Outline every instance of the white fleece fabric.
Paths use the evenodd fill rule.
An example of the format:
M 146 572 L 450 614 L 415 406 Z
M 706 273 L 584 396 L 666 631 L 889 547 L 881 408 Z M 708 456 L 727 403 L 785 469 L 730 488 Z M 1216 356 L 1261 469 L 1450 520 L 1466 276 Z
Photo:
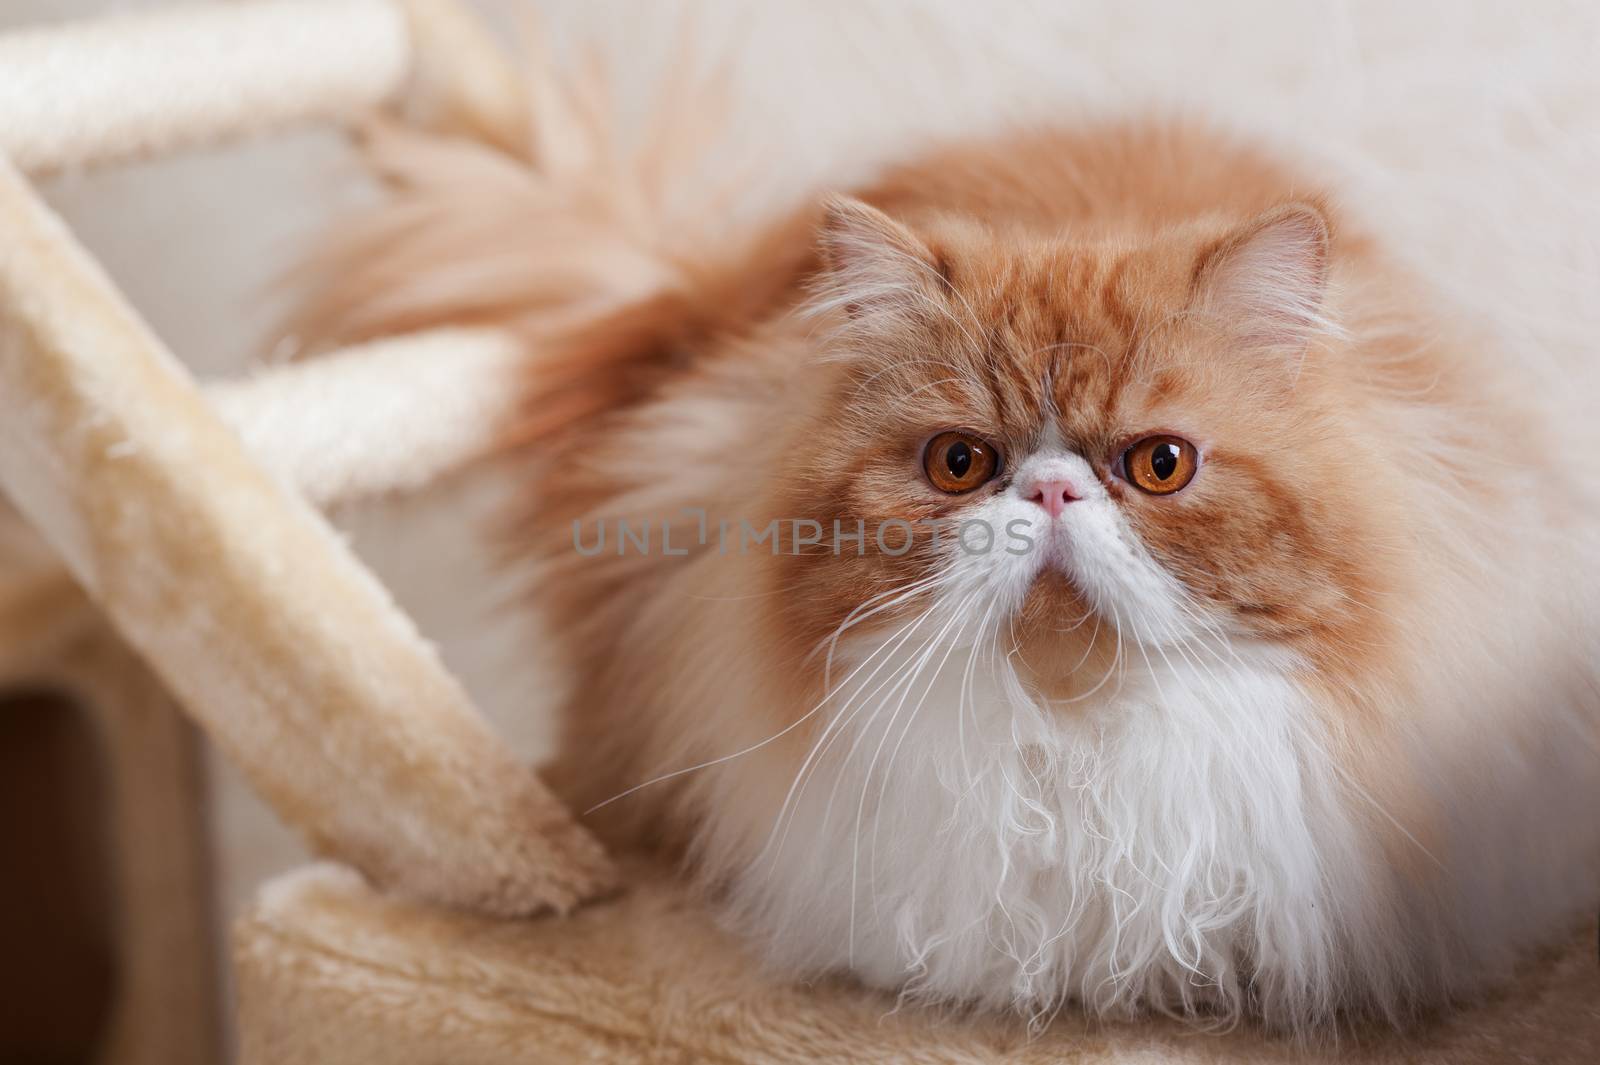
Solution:
M 494 330 L 450 329 L 368 343 L 312 360 L 263 368 L 242 379 L 212 383 L 204 391 L 218 413 L 262 464 L 320 506 L 423 488 L 437 478 L 491 451 L 517 412 L 524 351 L 512 337 Z
M 245 4 L 195 5 L 17 32 L 0 37 L 0 151 L 27 173 L 132 159 L 213 142 L 245 131 L 270 129 L 297 121 L 345 117 L 394 96 L 410 68 L 412 47 L 405 14 L 390 0 L 272 0 Z

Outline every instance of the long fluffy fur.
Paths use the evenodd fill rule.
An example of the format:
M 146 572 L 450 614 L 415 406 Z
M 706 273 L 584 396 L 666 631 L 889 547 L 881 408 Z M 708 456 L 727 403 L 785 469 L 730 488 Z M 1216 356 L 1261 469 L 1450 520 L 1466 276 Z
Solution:
M 806 212 L 795 209 L 760 227 L 732 228 L 724 216 L 738 179 L 701 177 L 702 157 L 722 131 L 718 88 L 724 75 L 686 63 L 658 93 L 646 118 L 647 137 L 629 142 L 615 129 L 606 71 L 594 57 L 572 69 L 554 63 L 538 31 L 525 35 L 528 124 L 521 138 L 491 141 L 443 116 L 426 131 L 374 117 L 358 141 L 369 172 L 383 185 L 381 208 L 357 213 L 331 231 L 291 279 L 299 298 L 285 331 L 294 349 L 305 352 L 446 324 L 492 324 L 520 335 L 531 351 L 527 417 L 508 444 L 535 437 L 640 398 L 674 362 L 674 349 L 758 315 L 771 305 L 805 253 Z
M 379 131 L 369 147 L 393 191 L 382 210 L 347 229 L 313 271 L 302 332 L 313 345 L 444 323 L 498 321 L 529 341 L 529 439 L 542 461 L 526 532 L 548 562 L 544 599 L 586 688 L 566 720 L 566 789 L 581 803 L 606 800 L 617 836 L 681 848 L 771 959 L 802 971 L 846 969 L 919 998 L 1015 1008 L 1040 1019 L 1070 1000 L 1102 1014 L 1154 1008 L 1225 1022 L 1248 1013 L 1301 1033 L 1339 1016 L 1377 1014 L 1402 1023 L 1418 1008 L 1478 990 L 1595 897 L 1598 732 L 1593 581 L 1575 579 L 1596 547 L 1597 477 L 1562 478 L 1561 446 L 1595 451 L 1594 430 L 1557 418 L 1544 369 L 1506 372 L 1491 344 L 1471 341 L 1354 226 L 1337 234 L 1335 276 L 1318 273 L 1316 222 L 1260 247 L 1239 220 L 1282 201 L 1292 185 L 1270 159 L 1192 126 L 1102 126 L 952 149 L 862 192 L 911 228 L 870 230 L 809 201 L 748 232 L 719 227 L 714 208 L 672 208 L 702 137 L 678 94 L 644 158 L 613 153 L 594 96 L 536 85 L 547 114 L 523 158 L 456 138 Z M 1330 500 L 1299 549 L 1348 583 L 1286 585 L 1277 628 L 1222 632 L 1214 601 L 1184 588 L 1204 577 L 1250 583 L 1246 558 L 1200 569 L 1134 549 L 1114 588 L 1088 572 L 1046 605 L 1015 592 L 1032 574 L 972 571 L 958 556 L 924 556 L 921 586 L 820 562 L 798 571 L 764 556 L 575 556 L 568 526 L 626 517 L 667 521 L 687 507 L 737 516 L 810 513 L 875 490 L 872 467 L 852 481 L 793 453 L 821 429 L 870 454 L 883 428 L 976 389 L 932 367 L 1007 317 L 1035 244 L 978 225 L 1057 180 L 1071 188 L 1077 159 L 1118 175 L 1117 193 L 1086 208 L 1083 234 L 1113 250 L 1166 239 L 1222 265 L 1197 278 L 1236 347 L 1312 351 L 1286 399 L 1258 376 L 1224 383 L 1240 408 L 1333 398 L 1294 421 L 1286 443 L 1321 448 Z M 1075 642 L 1066 713 L 1018 649 L 1042 641 L 1039 616 L 1098 618 Z M 1151 159 L 1192 169 L 1196 186 L 1231 189 L 1226 205 L 1173 201 Z M 830 382 L 853 373 L 887 392 L 841 415 Z M 1103 537 L 1159 544 L 1174 537 L 1107 518 Z M 1182 529 L 1198 551 L 1223 537 L 1215 522 Z M 1208 370 L 1179 367 L 1190 387 L 1223 386 Z M 1360 357 L 1364 371 L 1345 378 L 1335 361 Z M 1023 513 L 997 496 L 992 517 Z M 1520 469 L 1515 441 L 1537 453 Z M 1407 457 L 1387 462 L 1374 438 Z

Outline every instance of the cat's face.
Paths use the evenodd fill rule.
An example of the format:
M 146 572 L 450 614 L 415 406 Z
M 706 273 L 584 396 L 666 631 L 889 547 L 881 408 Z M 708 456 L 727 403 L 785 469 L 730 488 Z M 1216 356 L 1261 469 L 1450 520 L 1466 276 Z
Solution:
M 861 624 L 886 625 L 940 607 L 946 638 L 956 642 L 997 636 L 1047 694 L 1069 698 L 1100 682 L 1119 646 L 1137 645 L 1152 655 L 1207 634 L 1271 641 L 1314 655 L 1350 642 L 1375 573 L 1381 522 L 1372 482 L 1358 471 L 1377 462 L 1348 416 L 1349 397 L 1317 357 L 1330 255 L 1327 227 L 1316 209 L 1295 204 L 1244 224 L 1164 234 L 1143 243 L 1022 242 L 1005 235 L 944 223 L 916 233 L 863 204 L 835 205 L 823 238 L 830 266 L 822 302 L 845 323 L 830 342 L 831 401 L 783 460 L 784 509 L 816 518 L 827 532 L 821 547 L 783 560 L 787 619 L 809 641 Z M 866 527 L 863 543 L 832 540 L 833 521 L 848 533 Z

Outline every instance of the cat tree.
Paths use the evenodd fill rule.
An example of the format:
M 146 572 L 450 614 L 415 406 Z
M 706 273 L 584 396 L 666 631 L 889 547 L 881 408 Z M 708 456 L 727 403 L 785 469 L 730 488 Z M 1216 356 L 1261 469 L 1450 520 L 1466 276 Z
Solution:
M 1246 1030 L 1209 1037 L 1165 1021 L 1091 1027 L 1069 1014 L 1037 1038 L 1007 1020 L 936 1018 L 839 981 L 797 988 L 761 973 L 671 875 L 640 860 L 613 861 L 489 731 L 432 649 L 314 508 L 364 494 L 424 490 L 431 478 L 488 454 L 513 413 L 524 353 L 506 336 L 469 329 L 399 337 L 204 389 L 194 382 L 22 176 L 115 163 L 309 122 L 353 120 L 377 108 L 515 143 L 530 120 L 526 86 L 474 24 L 445 0 L 263 0 L 45 29 L 0 39 L 0 485 L 49 551 L 0 513 L 0 683 L 42 678 L 77 691 L 111 722 L 123 832 L 167 846 L 125 846 L 120 877 L 132 951 L 111 1061 L 206 1061 L 205 1042 L 172 1034 L 202 993 L 203 952 L 183 937 L 201 903 L 170 885 L 191 882 L 196 826 L 184 813 L 183 755 L 164 692 L 212 738 L 287 823 L 330 860 L 272 883 L 234 929 L 241 1050 L 245 1062 L 811 1061 L 1318 1061 L 1319 1056 Z M 1425 1028 L 1411 1041 L 1374 1037 L 1338 1060 L 1459 1062 L 1585 1060 L 1600 1036 L 1591 935 L 1527 971 L 1506 996 Z

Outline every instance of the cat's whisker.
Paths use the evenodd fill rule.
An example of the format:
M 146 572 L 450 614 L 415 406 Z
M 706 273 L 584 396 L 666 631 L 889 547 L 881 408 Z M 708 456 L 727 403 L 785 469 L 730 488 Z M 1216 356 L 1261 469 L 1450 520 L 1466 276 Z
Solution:
M 869 849 L 868 892 L 874 897 L 875 911 L 881 921 L 881 896 L 876 892 L 878 844 L 882 813 L 888 788 L 899 752 L 931 690 L 950 655 L 959 644 L 967 626 L 963 620 L 962 626 L 949 643 L 943 659 L 934 667 L 921 696 L 902 726 L 899 737 L 881 774 Z M 864 803 L 876 765 L 877 755 L 877 751 L 862 782 L 861 803 Z M 857 860 L 862 810 L 858 804 L 853 863 Z M 898 708 L 884 728 L 884 740 L 892 732 Z
M 903 373 L 906 368 L 906 363 L 890 363 L 862 379 L 856 386 L 855 391 L 859 392 L 867 390 L 885 375 L 894 372 Z M 924 356 L 915 360 L 915 365 L 920 368 L 936 367 L 948 370 L 956 374 L 965 374 L 965 368 L 947 360 L 932 359 Z
M 778 846 L 771 859 L 775 862 L 787 837 L 786 816 L 792 824 L 793 813 L 810 777 L 832 744 L 870 698 L 889 684 L 903 671 L 904 666 L 896 666 L 876 688 L 868 693 L 866 685 L 893 660 L 894 653 L 910 639 L 932 612 L 924 611 L 876 648 L 851 675 L 881 655 L 885 655 L 860 686 L 834 714 L 805 757 L 780 808 L 767 842 L 757 860 L 765 856 L 776 837 Z M 830 699 L 851 679 L 847 678 L 826 697 Z M 850 710 L 860 700 L 861 704 Z M 782 838 L 777 838 L 781 828 Z
M 948 297 L 953 296 L 961 305 L 971 322 L 978 323 L 983 320 L 965 294 L 928 264 L 921 264 L 925 272 L 936 280 L 942 293 Z M 946 316 L 963 334 L 975 353 L 984 350 L 981 342 L 961 320 L 954 315 L 947 312 Z
M 867 792 L 878 759 L 899 715 L 928 662 L 938 650 L 953 626 L 965 624 L 964 613 L 974 600 L 977 593 L 971 593 L 952 609 L 942 628 L 930 638 L 905 676 L 905 687 L 873 753 L 862 781 L 862 792 L 856 813 L 852 849 L 850 932 L 850 946 L 853 951 L 859 870 L 859 839 Z M 862 740 L 869 735 L 885 701 L 869 719 L 865 727 L 859 730 L 855 741 L 841 763 L 848 765 L 854 760 Z M 838 772 L 823 815 L 824 823 L 829 818 L 843 775 Z M 948 646 L 939 668 L 954 648 Z M 933 677 L 924 691 L 923 699 L 931 688 Z
M 831 689 L 811 708 L 784 728 L 762 740 L 735 752 L 657 776 L 623 791 L 591 806 L 583 812 L 587 815 L 646 788 L 695 772 L 727 763 L 756 751 L 792 732 L 826 706 L 839 689 Z M 840 687 L 849 682 L 854 673 L 868 664 L 870 657 L 840 683 Z M 907 595 L 926 589 L 921 587 L 912 589 Z M 933 581 L 915 582 L 922 585 L 932 585 Z
M 1057 700 L 1052 700 L 1052 705 L 1071 705 L 1083 702 L 1093 698 L 1101 691 L 1114 675 L 1118 676 L 1117 688 L 1113 690 L 1113 697 L 1122 687 L 1122 675 L 1120 671 L 1124 652 L 1123 636 L 1120 622 L 1116 616 L 1116 609 L 1112 607 L 1113 618 L 1116 625 L 1116 648 L 1113 659 L 1100 679 L 1092 688 L 1073 696 Z M 1088 652 L 1083 656 L 1086 660 Z
M 949 642 L 949 649 L 939 665 L 935 667 L 921 698 L 903 726 L 880 779 L 880 785 L 871 838 L 868 881 L 870 886 L 876 884 L 877 856 L 877 844 L 886 794 L 900 750 L 912 728 L 919 713 L 951 653 L 962 644 L 968 624 L 963 620 L 962 625 Z M 991 605 L 984 611 L 970 645 L 968 671 L 976 657 L 989 619 L 996 606 L 991 597 Z M 863 783 L 863 801 L 866 787 L 870 781 L 871 769 Z M 958 718 L 960 711 L 960 697 L 958 696 Z M 886 728 L 893 729 L 893 719 Z M 966 670 L 962 677 L 965 684 Z M 967 613 L 964 608 L 960 615 Z
M 968 788 L 962 795 L 969 795 L 976 784 L 967 747 L 965 723 L 969 711 L 971 712 L 975 733 L 979 727 L 973 686 L 975 682 L 975 668 L 979 651 L 985 651 L 991 667 L 995 660 L 994 649 L 998 634 L 998 619 L 996 619 L 996 633 L 986 637 L 991 617 L 995 615 L 999 607 L 999 599 L 993 599 L 990 604 L 963 675 L 956 715 L 959 751 L 962 764 L 963 776 Z
M 913 688 L 921 667 L 938 646 L 938 635 L 934 634 L 926 639 L 905 663 L 897 667 L 892 684 L 883 696 L 872 703 L 865 720 L 856 730 L 856 736 L 848 752 L 842 756 L 834 775 L 834 783 L 820 818 L 820 823 L 827 824 L 832 820 L 832 811 L 844 779 L 844 770 L 854 762 L 862 742 L 873 730 L 889 703 L 902 688 L 907 695 Z M 850 914 L 852 930 L 849 949 L 853 950 L 853 934 L 856 903 L 855 888 L 856 870 L 855 863 L 859 839 L 859 825 L 852 835 L 852 865 Z M 859 716 L 869 703 L 864 701 L 852 714 L 852 718 Z M 828 745 L 829 749 L 841 733 L 836 733 Z M 901 704 L 906 696 L 901 695 Z
M 924 610 L 878 644 L 838 685 L 833 686 L 814 709 L 820 709 L 838 695 L 860 671 L 877 660 L 877 664 L 851 695 L 832 715 L 814 742 L 796 774 L 790 793 L 779 813 L 779 821 L 794 797 L 794 788 L 799 786 L 812 762 L 818 757 L 825 744 L 844 722 L 846 712 L 865 693 L 870 697 L 866 687 L 884 668 L 894 661 L 894 652 L 911 639 L 930 614 Z M 896 665 L 874 692 L 891 682 L 902 667 Z
M 808 662 L 825 644 L 828 650 L 824 665 L 824 689 L 830 689 L 834 658 L 839 640 L 848 630 L 861 624 L 885 610 L 893 609 L 926 591 L 936 589 L 942 582 L 942 578 L 937 574 L 875 595 L 853 610 L 829 636 L 819 643 L 807 657 Z M 864 609 L 875 604 L 879 604 L 863 614 Z M 889 596 L 888 602 L 879 602 Z
M 903 403 L 927 391 L 946 385 L 954 383 L 968 383 L 968 379 L 964 377 L 951 377 L 927 382 L 906 392 L 896 394 L 892 399 L 897 403 Z

